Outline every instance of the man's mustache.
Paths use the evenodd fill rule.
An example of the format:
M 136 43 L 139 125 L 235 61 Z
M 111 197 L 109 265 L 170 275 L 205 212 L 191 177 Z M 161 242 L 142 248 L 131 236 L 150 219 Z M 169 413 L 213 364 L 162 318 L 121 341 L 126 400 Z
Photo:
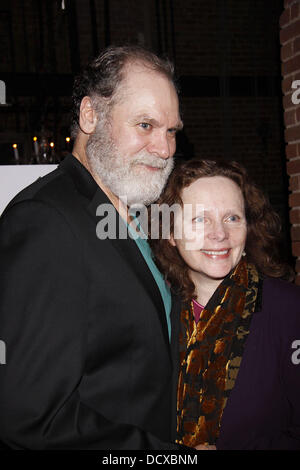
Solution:
M 167 166 L 172 164 L 172 159 L 165 159 L 158 157 L 153 157 L 152 155 L 146 154 L 142 154 L 144 155 L 137 156 L 132 159 L 131 164 L 132 165 L 138 164 L 142 164 L 156 168 L 163 169 L 165 169 Z

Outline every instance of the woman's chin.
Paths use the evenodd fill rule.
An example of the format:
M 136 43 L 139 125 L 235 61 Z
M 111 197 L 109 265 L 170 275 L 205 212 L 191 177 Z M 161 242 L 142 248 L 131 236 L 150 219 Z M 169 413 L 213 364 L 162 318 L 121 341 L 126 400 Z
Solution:
M 207 270 L 206 275 L 206 277 L 216 281 L 219 280 L 221 281 L 222 280 L 228 275 L 232 268 L 231 266 L 228 266 L 224 267 L 219 267 L 215 269 L 213 269 Z

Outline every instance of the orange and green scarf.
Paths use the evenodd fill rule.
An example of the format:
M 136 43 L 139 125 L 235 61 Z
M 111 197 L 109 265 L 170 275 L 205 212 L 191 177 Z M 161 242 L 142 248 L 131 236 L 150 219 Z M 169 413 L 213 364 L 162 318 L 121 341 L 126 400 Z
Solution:
M 229 395 L 234 386 L 241 362 L 245 342 L 248 335 L 252 316 L 261 293 L 261 281 L 255 267 L 242 259 L 236 267 L 221 283 L 201 313 L 197 325 L 193 317 L 192 302 L 184 307 L 181 314 L 180 351 L 180 367 L 177 402 L 177 425 L 178 443 L 193 447 L 199 444 L 215 444 L 218 437 L 222 415 Z

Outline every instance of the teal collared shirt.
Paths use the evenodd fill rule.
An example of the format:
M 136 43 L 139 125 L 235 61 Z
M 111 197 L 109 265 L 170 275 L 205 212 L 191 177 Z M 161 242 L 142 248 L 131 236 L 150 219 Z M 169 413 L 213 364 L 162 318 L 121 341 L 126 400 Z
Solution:
M 169 341 L 171 341 L 171 322 L 170 318 L 172 302 L 170 288 L 166 283 L 163 276 L 159 270 L 154 262 L 151 249 L 148 243 L 147 238 L 140 226 L 140 224 L 136 225 L 140 228 L 139 229 L 143 234 L 144 238 L 138 237 L 136 232 L 134 233 L 133 229 L 127 224 L 129 231 L 133 234 L 133 238 L 135 241 L 149 268 L 157 284 L 161 294 L 164 304 L 169 336 Z

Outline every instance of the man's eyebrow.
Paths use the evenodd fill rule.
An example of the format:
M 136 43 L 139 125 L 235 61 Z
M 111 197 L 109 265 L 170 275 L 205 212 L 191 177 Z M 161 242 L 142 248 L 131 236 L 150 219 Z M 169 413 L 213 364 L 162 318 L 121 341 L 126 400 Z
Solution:
M 135 121 L 146 122 L 152 125 L 159 127 L 160 125 L 160 123 L 155 119 L 146 114 L 142 113 L 144 114 L 138 114 L 133 120 Z M 179 120 L 174 127 L 173 125 L 170 129 L 174 129 L 178 131 L 183 129 L 183 123 L 181 119 L 179 119 Z
M 144 122 L 144 121 L 150 124 L 152 124 L 158 126 L 159 126 L 159 122 L 155 119 L 146 114 L 140 114 L 136 116 L 134 120 L 142 122 Z
M 174 129 L 177 129 L 175 130 L 179 131 L 183 129 L 183 123 L 181 119 L 180 119 L 176 125 L 175 124 Z

